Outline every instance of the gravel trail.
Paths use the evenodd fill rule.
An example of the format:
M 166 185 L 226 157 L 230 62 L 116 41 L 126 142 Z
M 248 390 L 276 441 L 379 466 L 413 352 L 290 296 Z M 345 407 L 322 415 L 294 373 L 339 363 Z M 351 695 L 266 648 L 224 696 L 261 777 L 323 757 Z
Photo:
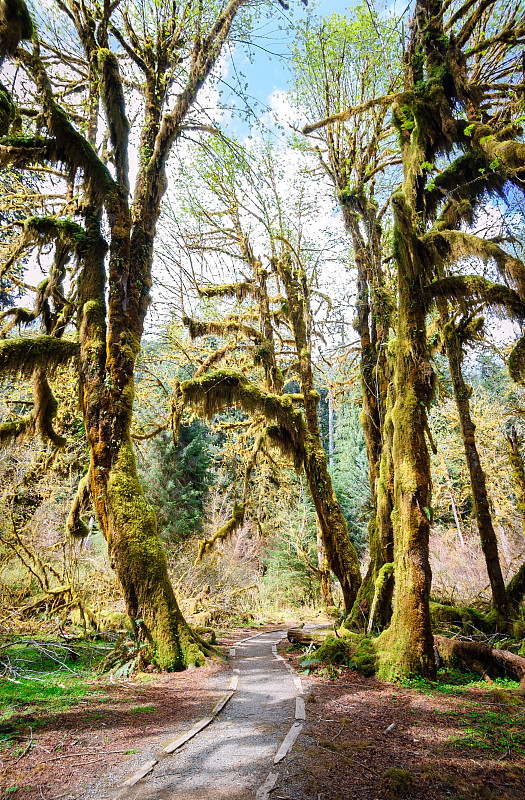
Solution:
M 158 759 L 152 771 L 132 787 L 114 789 L 108 794 L 100 792 L 97 796 L 126 800 L 236 800 L 264 800 L 269 796 L 263 787 L 272 788 L 278 782 L 279 764 L 274 765 L 274 759 L 286 736 L 293 729 L 296 736 L 300 731 L 300 720 L 296 721 L 296 698 L 301 692 L 300 679 L 288 671 L 285 661 L 276 655 L 276 646 L 286 635 L 286 631 L 275 631 L 254 636 L 235 645 L 230 652 L 233 674 L 230 688 L 237 686 L 230 700 L 211 723 L 173 753 L 165 755 L 160 748 L 153 752 L 142 752 L 136 763 L 138 768 L 149 760 Z M 228 690 L 228 675 L 223 674 L 224 692 Z M 118 778 L 120 785 L 129 774 L 130 766 L 128 762 L 127 773 Z M 94 787 L 81 800 L 91 800 Z

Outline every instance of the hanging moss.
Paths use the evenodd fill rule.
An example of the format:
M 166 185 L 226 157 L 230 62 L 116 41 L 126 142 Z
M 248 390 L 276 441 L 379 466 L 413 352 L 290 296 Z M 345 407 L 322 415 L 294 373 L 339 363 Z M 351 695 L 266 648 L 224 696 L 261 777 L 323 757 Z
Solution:
M 438 298 L 444 298 L 455 301 L 458 305 L 466 311 L 469 305 L 483 303 L 486 307 L 495 308 L 503 308 L 512 316 L 519 319 L 525 319 L 525 303 L 517 292 L 502 284 L 494 283 L 481 276 L 475 275 L 468 276 L 454 275 L 434 281 L 426 287 L 425 293 L 429 303 Z
M 261 333 L 251 326 L 236 320 L 228 320 L 221 322 L 213 322 L 215 321 L 205 322 L 197 321 L 185 316 L 182 321 L 187 328 L 192 339 L 213 335 L 224 337 L 231 334 L 240 333 L 256 342 L 261 340 Z
M 231 284 L 220 284 L 208 286 L 200 286 L 198 289 L 199 296 L 203 298 L 222 297 L 227 297 L 234 296 L 240 304 L 249 296 L 253 297 L 257 295 L 258 289 L 254 281 L 244 281 Z
M 525 384 L 525 336 L 518 340 L 508 357 L 507 364 L 510 376 L 516 383 Z
M 44 441 L 50 440 L 55 447 L 63 447 L 66 443 L 66 438 L 56 433 L 53 426 L 53 422 L 57 414 L 58 405 L 50 386 L 45 372 L 42 369 L 36 368 L 33 377 L 33 390 L 34 406 L 33 415 L 37 432 L 41 435 Z
M 224 369 L 215 371 L 181 383 L 181 389 L 184 401 L 199 409 L 209 419 L 225 408 L 238 407 L 249 413 L 260 411 L 268 421 L 275 420 L 286 433 L 291 445 L 300 451 L 304 449 L 305 425 L 301 412 L 294 408 L 290 398 L 265 392 L 236 371 Z
M 89 534 L 89 529 L 81 518 L 81 514 L 86 510 L 89 501 L 90 491 L 90 471 L 80 479 L 75 495 L 66 523 L 66 532 L 71 537 L 85 539 Z
M 203 556 L 213 548 L 217 542 L 226 539 L 236 530 L 243 525 L 245 513 L 245 504 L 239 504 L 235 503 L 232 512 L 232 516 L 221 528 L 216 531 L 210 539 L 205 539 L 199 540 L 198 553 L 195 562 L 195 566 L 202 560 Z
M 8 339 L 0 341 L 0 374 L 29 377 L 37 366 L 45 369 L 48 374 L 52 374 L 57 367 L 68 363 L 77 358 L 79 354 L 79 345 L 75 342 L 50 336 L 39 336 Z
M 509 277 L 514 281 L 519 296 L 525 303 L 525 266 L 521 260 L 503 250 L 498 244 L 474 235 L 459 231 L 444 231 L 438 232 L 434 230 L 421 239 L 424 245 L 434 254 L 433 262 L 439 264 L 440 260 L 452 263 L 471 256 L 479 257 L 484 263 L 494 262 L 502 276 Z M 483 278 L 476 282 L 477 276 L 467 276 L 464 280 L 466 289 L 470 284 L 475 292 L 483 291 Z M 497 294 L 496 289 L 491 290 Z

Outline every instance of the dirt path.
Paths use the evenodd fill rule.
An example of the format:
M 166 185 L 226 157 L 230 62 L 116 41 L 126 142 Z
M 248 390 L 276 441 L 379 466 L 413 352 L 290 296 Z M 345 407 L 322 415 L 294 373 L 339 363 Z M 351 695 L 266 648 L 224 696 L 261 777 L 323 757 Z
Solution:
M 211 723 L 173 753 L 167 755 L 163 750 L 170 742 L 141 751 L 133 766 L 137 771 L 142 766 L 152 766 L 151 771 L 133 786 L 123 787 L 124 780 L 130 777 L 130 762 L 126 763 L 125 770 L 115 769 L 109 784 L 104 776 L 82 795 L 82 800 L 116 797 L 120 800 L 169 800 L 175 797 L 182 800 L 207 800 L 225 798 L 232 800 L 250 800 L 268 797 L 265 787 L 273 787 L 278 779 L 279 766 L 274 764 L 274 759 L 288 734 L 285 750 L 302 729 L 302 723 L 296 716 L 303 717 L 301 700 L 297 705 L 296 700 L 302 689 L 300 678 L 291 673 L 283 659 L 276 654 L 276 646 L 286 635 L 286 630 L 255 635 L 235 645 L 230 652 L 233 674 L 223 673 L 218 676 L 224 692 L 233 691 L 233 695 Z

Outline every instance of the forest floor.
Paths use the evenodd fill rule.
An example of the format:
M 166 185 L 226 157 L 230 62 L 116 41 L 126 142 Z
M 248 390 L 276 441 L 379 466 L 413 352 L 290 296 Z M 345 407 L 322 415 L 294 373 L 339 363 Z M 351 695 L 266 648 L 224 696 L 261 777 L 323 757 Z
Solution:
M 306 675 L 299 662 L 305 654 L 282 641 L 278 651 L 299 671 L 307 718 L 292 751 L 274 768 L 270 757 L 264 770 L 247 757 L 247 770 L 258 770 L 257 785 L 271 769 L 279 777 L 269 797 L 274 800 L 376 800 L 404 797 L 415 800 L 525 800 L 525 707 L 510 692 L 457 675 L 443 676 L 437 685 L 394 686 L 361 676 L 347 667 L 322 666 Z M 21 800 L 85 800 L 119 795 L 111 788 L 135 771 L 154 751 L 206 715 L 223 694 L 237 662 L 241 672 L 237 702 L 243 703 L 243 669 L 252 669 L 252 677 L 260 671 L 266 687 L 260 652 L 237 647 L 237 658 L 180 674 L 141 675 L 121 681 L 93 677 L 89 694 L 65 710 L 23 709 L 0 728 L 11 741 L 0 754 L 0 797 Z M 288 690 L 283 687 L 291 677 L 269 648 L 277 639 L 267 638 L 267 665 L 280 671 L 284 694 L 274 706 L 278 726 L 261 723 L 267 730 L 266 749 L 287 734 L 294 717 Z M 199 736 L 217 744 L 218 738 L 231 737 L 240 718 L 232 701 L 220 715 L 224 730 L 214 723 Z M 154 785 L 145 778 L 132 796 L 163 800 L 191 796 L 178 791 L 176 782 Z M 192 797 L 254 798 L 254 790 L 213 792 L 213 780 L 210 790 L 196 788 Z M 219 639 L 226 649 L 256 632 L 240 628 Z M 232 760 L 236 744 L 220 769 L 231 773 L 233 788 L 238 769 Z M 174 755 L 172 775 L 173 780 L 182 774 Z M 155 786 L 153 793 L 141 787 Z

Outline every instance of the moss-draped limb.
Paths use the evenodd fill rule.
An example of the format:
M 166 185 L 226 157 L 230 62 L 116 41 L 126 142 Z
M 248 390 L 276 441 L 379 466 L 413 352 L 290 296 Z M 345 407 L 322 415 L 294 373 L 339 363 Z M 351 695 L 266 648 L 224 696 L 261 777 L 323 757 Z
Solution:
M 33 164 L 42 164 L 50 162 L 55 162 L 57 158 L 57 144 L 55 139 L 49 137 L 35 136 L 8 136 L 0 138 L 0 167 L 5 168 L 9 166 L 22 169 Z
M 497 244 L 481 237 L 461 231 L 433 231 L 422 238 L 423 244 L 433 250 L 437 256 L 434 260 L 439 262 L 439 258 L 452 263 L 471 256 L 479 257 L 484 263 L 494 261 L 500 273 L 505 277 L 510 277 L 514 282 L 517 288 L 517 293 L 525 303 L 525 266 L 520 259 L 508 253 Z M 480 290 L 484 279 L 480 278 L 478 285 Z M 474 275 L 471 279 L 472 287 L 475 287 Z
M 427 213 L 433 215 L 439 203 L 443 198 L 451 196 L 451 201 L 460 221 L 472 222 L 476 205 L 482 198 L 488 190 L 502 191 L 505 180 L 505 176 L 490 169 L 490 163 L 482 152 L 478 149 L 468 152 L 458 157 L 446 168 L 433 178 L 425 193 Z M 446 219 L 442 219 L 436 224 L 440 228 L 440 221 L 446 223 Z
M 492 282 L 482 276 L 474 275 L 467 276 L 454 275 L 437 279 L 425 287 L 425 295 L 428 303 L 442 298 L 451 300 L 466 311 L 471 305 L 480 303 L 487 307 L 504 309 L 513 317 L 520 319 L 525 319 L 525 302 L 516 291 L 502 284 Z
M 90 470 L 80 479 L 66 522 L 66 531 L 68 535 L 77 538 L 86 538 L 89 533 L 89 529 L 82 519 L 81 514 L 86 511 L 89 505 L 90 495 L 90 485 L 91 481 Z
M 4 340 L 0 341 L 0 374 L 7 375 L 30 377 L 36 367 L 45 368 L 47 375 L 52 374 L 58 366 L 67 364 L 78 358 L 79 352 L 79 347 L 78 343 L 68 340 L 56 338 L 52 336 L 39 336 L 35 337 L 22 337 Z
M 198 291 L 199 297 L 205 298 L 220 297 L 229 297 L 234 296 L 239 303 L 244 301 L 249 296 L 253 297 L 257 295 L 257 284 L 253 281 L 243 281 L 231 284 L 221 284 L 206 286 L 199 286 Z
M 306 428 L 302 413 L 294 407 L 292 401 L 285 395 L 277 395 L 266 392 L 235 370 L 224 369 L 211 372 L 200 377 L 181 382 L 181 389 L 184 402 L 198 409 L 209 419 L 224 408 L 237 407 L 249 413 L 260 411 L 268 421 L 275 420 L 286 432 L 289 437 L 291 446 L 296 448 L 300 452 L 304 452 L 304 444 Z
M 261 333 L 251 326 L 236 320 L 227 320 L 219 322 L 214 321 L 204 322 L 194 320 L 188 317 L 183 317 L 183 323 L 188 329 L 191 338 L 193 339 L 211 335 L 215 335 L 223 337 L 232 334 L 239 333 L 256 342 L 260 342 L 261 338 Z
M 39 45 L 35 40 L 33 54 L 19 48 L 18 57 L 31 74 L 35 82 L 42 105 L 42 114 L 48 131 L 54 139 L 55 158 L 61 160 L 73 171 L 82 169 L 88 190 L 101 201 L 110 202 L 115 196 L 117 188 L 111 174 L 90 143 L 76 129 L 65 112 L 55 100 L 51 84 L 44 65 L 41 59 Z
M 221 541 L 227 538 L 239 528 L 243 525 L 244 521 L 246 507 L 244 503 L 239 504 L 235 503 L 233 509 L 231 518 L 208 539 L 200 539 L 198 545 L 198 552 L 195 561 L 195 565 L 200 563 L 204 555 L 212 549 L 218 541 Z
M 310 432 L 302 412 L 294 407 L 292 400 L 285 395 L 276 395 L 265 391 L 253 384 L 240 373 L 233 370 L 218 370 L 201 377 L 183 382 L 181 388 L 183 399 L 209 418 L 225 408 L 238 407 L 249 413 L 261 412 L 268 421 L 275 421 L 276 425 L 268 425 L 267 437 L 293 458 L 297 466 L 303 464 L 321 527 L 329 565 L 341 583 L 346 607 L 350 609 L 355 599 L 361 580 L 357 555 L 350 541 L 346 524 L 332 486 L 326 455 L 319 438 Z M 316 409 L 316 400 L 312 396 L 311 401 Z

